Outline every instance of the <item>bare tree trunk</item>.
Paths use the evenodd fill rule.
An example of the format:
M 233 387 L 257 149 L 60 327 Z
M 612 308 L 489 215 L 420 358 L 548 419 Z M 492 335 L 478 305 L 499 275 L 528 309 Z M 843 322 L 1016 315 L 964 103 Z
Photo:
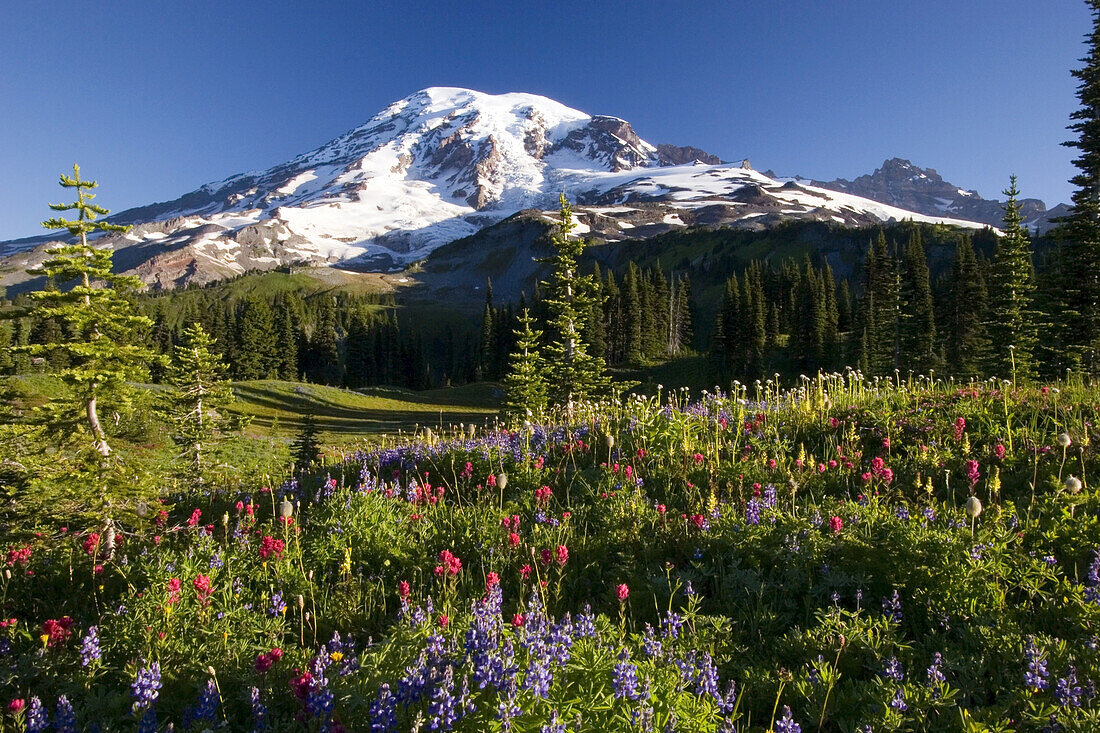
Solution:
M 87 415 L 92 432 L 95 439 L 95 448 L 102 456 L 106 457 L 111 454 L 111 450 L 97 415 L 97 397 L 93 394 L 86 406 Z

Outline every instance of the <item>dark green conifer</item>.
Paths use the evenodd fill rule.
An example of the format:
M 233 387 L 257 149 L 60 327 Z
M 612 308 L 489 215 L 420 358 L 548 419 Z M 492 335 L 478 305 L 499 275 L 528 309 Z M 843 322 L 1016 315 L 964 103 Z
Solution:
M 553 266 L 547 289 L 546 305 L 550 312 L 553 337 L 545 350 L 549 373 L 551 373 L 549 399 L 571 411 L 574 402 L 609 396 L 613 390 L 603 357 L 589 353 L 589 346 L 582 337 L 582 316 L 591 306 L 592 301 L 590 276 L 580 276 L 577 271 L 577 261 L 586 246 L 583 240 L 570 238 L 570 233 L 574 226 L 571 208 L 563 194 L 560 198 L 560 219 L 552 239 L 555 255 L 543 261 Z
M 1003 234 L 996 243 L 987 286 L 988 302 L 986 330 L 990 343 L 986 373 L 1004 378 L 1011 376 L 1027 379 L 1036 376 L 1035 352 L 1038 339 L 1034 298 L 1035 287 L 1030 240 L 1021 223 L 1020 208 L 1015 176 L 1011 176 L 1009 188 L 1003 192 L 1008 198 L 1005 207 Z
M 529 413 L 536 416 L 546 412 L 548 391 L 546 367 L 541 357 L 539 343 L 542 335 L 542 331 L 534 328 L 535 321 L 526 307 L 518 319 L 519 326 L 515 331 L 516 349 L 511 356 L 508 372 L 504 381 L 506 397 L 506 408 L 509 413 L 521 416 Z

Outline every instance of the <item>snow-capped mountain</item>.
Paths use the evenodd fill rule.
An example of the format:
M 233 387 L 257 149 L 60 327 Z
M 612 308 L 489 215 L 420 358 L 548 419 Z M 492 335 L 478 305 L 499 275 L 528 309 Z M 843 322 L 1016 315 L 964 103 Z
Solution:
M 589 231 L 611 240 L 645 237 L 677 227 L 728 225 L 759 228 L 787 219 L 820 219 L 855 225 L 905 218 L 978 226 L 941 215 L 924 215 L 846 193 L 762 175 L 744 162 L 727 164 L 697 148 L 650 144 L 638 136 L 628 122 L 614 117 L 588 115 L 541 96 L 519 93 L 492 95 L 459 88 L 427 88 L 391 105 L 363 125 L 285 164 L 208 184 L 173 201 L 127 210 L 110 217 L 113 222 L 135 225 L 131 232 L 106 239 L 116 248 L 116 262 L 159 288 L 213 280 L 255 269 L 269 269 L 294 262 L 337 263 L 359 269 L 392 270 L 424 257 L 441 245 L 476 232 L 522 209 L 554 210 L 560 192 L 576 202 L 581 234 Z M 49 236 L 0 243 L 0 254 L 11 269 L 31 264 Z
M 920 168 L 907 159 L 893 158 L 887 160 L 871 174 L 862 175 L 852 180 L 838 179 L 827 182 L 812 181 L 813 185 L 832 190 L 848 193 L 928 215 L 945 215 L 988 224 L 996 227 L 1001 225 L 1004 216 L 1003 201 L 982 198 L 976 191 L 963 189 L 944 180 L 934 168 Z M 1051 227 L 1050 213 L 1042 200 L 1031 198 L 1019 199 L 1023 222 L 1034 231 L 1044 232 Z M 1055 215 L 1063 213 L 1064 205 Z

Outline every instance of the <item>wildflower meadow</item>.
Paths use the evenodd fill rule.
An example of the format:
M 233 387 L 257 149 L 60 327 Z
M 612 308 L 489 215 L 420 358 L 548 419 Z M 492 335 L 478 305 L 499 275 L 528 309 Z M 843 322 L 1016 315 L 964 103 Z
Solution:
M 770 382 L 691 398 L 685 390 L 583 406 L 557 420 L 423 430 L 366 444 L 358 453 L 277 485 L 253 484 L 185 493 L 134 507 L 134 521 L 109 528 L 45 525 L 5 539 L 0 597 L 0 678 L 3 730 L 650 731 L 1086 731 L 1100 729 L 1095 680 L 1100 676 L 1100 504 L 1089 480 L 1100 469 L 1094 439 L 1100 392 L 1079 382 L 1016 388 L 1009 382 L 866 381 L 850 372 L 802 381 L 788 390 Z

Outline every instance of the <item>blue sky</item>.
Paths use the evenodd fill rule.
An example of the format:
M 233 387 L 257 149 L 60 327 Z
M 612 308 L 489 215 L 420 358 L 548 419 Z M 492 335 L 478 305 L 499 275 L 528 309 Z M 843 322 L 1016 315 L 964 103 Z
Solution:
M 1076 101 L 1070 69 L 1078 66 L 1091 20 L 1083 0 L 991 0 L 722 2 L 465 2 L 435 1 L 294 3 L 281 1 L 7 3 L 0 38 L 0 239 L 39 234 L 49 201 L 61 200 L 57 176 L 76 162 L 101 185 L 99 202 L 113 210 L 174 198 L 204 183 L 283 162 L 360 124 L 390 103 L 427 86 L 462 86 L 493 93 L 521 91 L 543 94 L 582 111 L 624 117 L 647 141 L 696 145 L 729 160 L 749 157 L 757 169 L 828 179 L 866 174 L 894 155 L 937 170 L 954 183 L 994 198 L 1015 172 L 1024 195 L 1053 202 L 1069 200 L 1073 150 L 1061 146 Z

